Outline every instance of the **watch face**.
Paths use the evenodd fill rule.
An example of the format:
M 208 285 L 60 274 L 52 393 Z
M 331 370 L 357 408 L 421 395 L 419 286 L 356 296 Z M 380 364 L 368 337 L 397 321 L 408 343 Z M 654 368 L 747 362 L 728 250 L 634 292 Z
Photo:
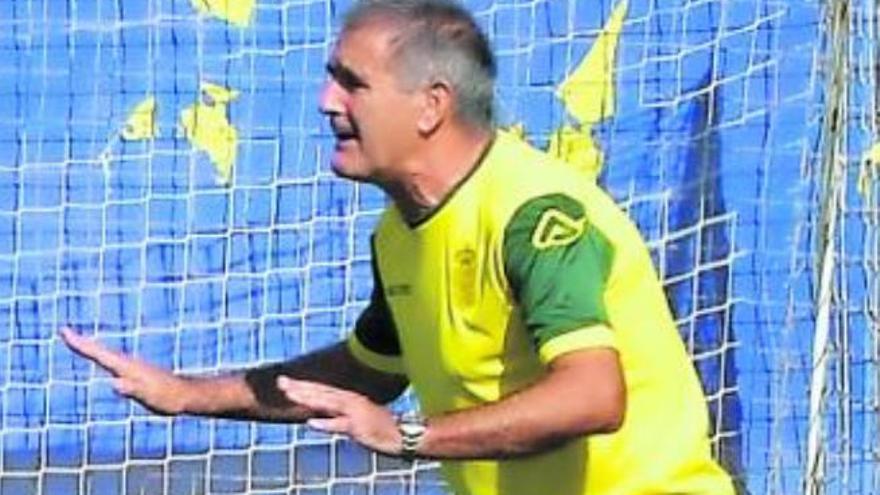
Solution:
M 418 454 L 418 450 L 427 428 L 425 421 L 421 416 L 415 415 L 404 415 L 398 419 L 398 429 L 400 433 L 402 442 L 401 449 L 401 453 L 402 457 L 411 460 L 416 458 Z
M 407 435 L 419 435 L 423 433 L 425 429 L 425 425 L 421 423 L 417 423 L 411 422 L 412 423 L 403 422 L 399 424 L 400 431 Z
M 402 438 L 402 456 L 406 458 L 414 458 L 417 454 L 418 448 L 426 431 L 426 426 L 423 419 L 416 417 L 402 417 L 398 423 L 398 428 Z

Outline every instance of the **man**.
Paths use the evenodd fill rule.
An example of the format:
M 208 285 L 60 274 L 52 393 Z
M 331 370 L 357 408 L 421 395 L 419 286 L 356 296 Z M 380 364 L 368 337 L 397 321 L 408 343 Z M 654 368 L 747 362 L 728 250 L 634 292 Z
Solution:
M 495 68 L 489 45 L 469 14 L 450 0 L 373 0 L 358 3 L 348 16 L 327 67 L 329 77 L 319 103 L 337 138 L 331 164 L 337 175 L 378 185 L 393 199 L 373 234 L 374 293 L 347 341 L 294 361 L 252 370 L 242 376 L 183 378 L 107 349 L 68 330 L 61 334 L 72 348 L 112 371 L 118 391 L 163 414 L 183 413 L 282 421 L 303 421 L 320 430 L 344 434 L 383 454 L 439 459 L 452 489 L 458 494 L 553 495 L 666 493 L 732 494 L 730 479 L 710 457 L 706 408 L 699 381 L 677 333 L 644 243 L 632 224 L 591 179 L 492 128 L 492 102 Z M 414 388 L 426 420 L 398 420 L 382 404 L 396 398 L 409 383 Z

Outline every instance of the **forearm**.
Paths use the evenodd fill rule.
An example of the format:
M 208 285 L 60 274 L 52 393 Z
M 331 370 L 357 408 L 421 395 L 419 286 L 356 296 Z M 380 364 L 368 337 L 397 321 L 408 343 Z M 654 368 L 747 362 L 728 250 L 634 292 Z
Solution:
M 621 426 L 625 404 L 625 393 L 622 378 L 617 367 L 616 353 L 608 351 L 598 359 L 603 369 L 612 368 L 612 372 L 593 375 L 586 374 L 575 366 L 562 366 L 531 386 L 498 402 L 453 413 L 430 418 L 426 434 L 419 449 L 419 455 L 427 458 L 454 459 L 479 459 L 516 457 L 547 451 L 567 441 L 584 435 L 613 432 Z
M 269 421 L 297 422 L 312 418 L 312 411 L 301 405 L 290 402 L 278 387 L 279 376 L 283 376 L 329 384 L 365 395 L 375 402 L 387 402 L 398 396 L 408 386 L 405 377 L 383 373 L 364 366 L 351 354 L 344 342 L 300 357 L 288 362 L 260 367 L 243 373 L 220 376 L 193 377 L 178 375 L 139 359 L 108 348 L 92 338 L 83 336 L 68 328 L 63 328 L 59 335 L 74 352 L 95 362 L 113 375 L 113 389 L 121 395 L 133 399 L 155 413 L 165 415 L 185 414 Z
M 290 402 L 278 388 L 277 381 L 281 375 L 300 380 L 307 380 L 326 384 L 360 393 L 379 403 L 389 402 L 398 396 L 407 386 L 406 380 L 402 377 L 381 373 L 363 366 L 350 355 L 344 343 L 339 344 L 284 362 L 258 367 L 241 374 L 208 378 L 204 377 L 184 378 L 187 399 L 182 412 L 196 415 L 283 422 L 300 422 L 313 417 L 311 409 Z
M 246 380 L 246 373 L 238 373 L 217 377 L 181 377 L 183 390 L 180 410 L 176 413 L 209 417 L 276 422 L 302 422 L 311 417 L 310 411 L 289 402 L 260 400 Z

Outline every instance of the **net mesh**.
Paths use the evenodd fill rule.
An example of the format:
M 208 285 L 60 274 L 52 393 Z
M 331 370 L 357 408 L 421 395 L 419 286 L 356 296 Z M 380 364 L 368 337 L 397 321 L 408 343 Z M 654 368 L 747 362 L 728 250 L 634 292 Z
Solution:
M 164 419 L 112 394 L 108 375 L 70 353 L 55 335 L 64 324 L 180 373 L 217 373 L 288 358 L 334 343 L 349 329 L 371 293 L 368 235 L 386 202 L 376 189 L 335 179 L 326 166 L 332 138 L 316 107 L 325 64 L 343 12 L 354 2 L 329 0 L 225 1 L 9 0 L 0 3 L 0 161 L 0 493 L 166 494 L 235 493 L 349 494 L 444 493 L 434 464 L 411 465 L 369 454 L 349 442 L 296 427 L 182 417 Z M 499 63 L 498 98 L 502 125 L 514 127 L 534 144 L 599 172 L 600 180 L 629 212 L 648 240 L 684 339 L 700 372 L 712 417 L 713 448 L 745 492 L 774 494 L 802 493 L 809 479 L 822 493 L 880 493 L 877 458 L 880 286 L 878 102 L 877 6 L 866 0 L 846 3 L 845 30 L 827 19 L 837 2 L 733 0 L 596 0 L 468 0 L 467 4 L 491 38 Z M 821 238 L 827 231 L 818 207 L 828 202 L 826 149 L 832 141 L 843 143 L 834 158 L 842 163 L 829 277 L 821 271 Z M 829 81 L 843 65 L 846 85 L 844 124 L 828 129 Z M 590 103 L 582 109 L 562 96 L 564 83 L 581 67 L 591 67 L 582 90 Z M 823 279 L 831 294 L 827 319 L 818 308 Z M 822 432 L 818 450 L 807 448 L 810 424 Z M 817 348 L 827 358 L 819 381 L 812 356 Z M 818 410 L 809 407 L 811 393 L 820 399 Z M 824 323 L 828 338 L 813 339 Z

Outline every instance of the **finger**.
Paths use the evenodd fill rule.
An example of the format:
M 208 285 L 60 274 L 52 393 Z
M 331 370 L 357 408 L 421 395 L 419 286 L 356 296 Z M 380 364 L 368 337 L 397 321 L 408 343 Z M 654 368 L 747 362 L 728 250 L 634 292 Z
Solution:
M 280 377 L 277 383 L 279 388 L 286 393 L 293 394 L 304 397 L 323 398 L 327 400 L 344 401 L 353 394 L 346 391 L 314 382 L 297 380 L 292 379 L 285 377 Z
M 327 394 L 317 393 L 314 391 L 294 386 L 290 386 L 281 390 L 287 398 L 287 399 L 295 403 L 303 405 L 313 409 L 323 411 L 335 415 L 340 413 L 344 408 L 344 404 L 337 397 Z
M 314 429 L 328 433 L 348 434 L 350 430 L 350 419 L 346 416 L 338 416 L 331 418 L 314 418 L 307 421 L 308 426 Z
M 359 394 L 347 390 L 317 382 L 302 380 L 296 380 L 282 375 L 278 378 L 277 383 L 278 387 L 283 390 L 289 389 L 301 393 L 306 393 L 318 395 L 325 395 L 334 396 L 347 401 L 362 398 Z
M 118 374 L 124 370 L 129 359 L 122 354 L 116 352 L 111 350 L 99 343 L 94 339 L 82 336 L 68 328 L 61 330 L 60 334 L 65 343 L 73 350 L 79 354 L 94 361 L 115 374 Z
M 135 386 L 132 380 L 121 378 L 117 378 L 112 381 L 112 385 L 114 390 L 121 395 L 128 397 L 130 397 L 134 394 L 135 390 Z
M 316 387 L 312 384 L 308 382 L 302 382 L 294 380 L 279 380 L 278 383 L 279 388 L 289 400 L 313 410 L 318 411 L 334 416 L 342 414 L 345 410 L 348 402 L 344 395 L 327 390 L 321 387 Z

